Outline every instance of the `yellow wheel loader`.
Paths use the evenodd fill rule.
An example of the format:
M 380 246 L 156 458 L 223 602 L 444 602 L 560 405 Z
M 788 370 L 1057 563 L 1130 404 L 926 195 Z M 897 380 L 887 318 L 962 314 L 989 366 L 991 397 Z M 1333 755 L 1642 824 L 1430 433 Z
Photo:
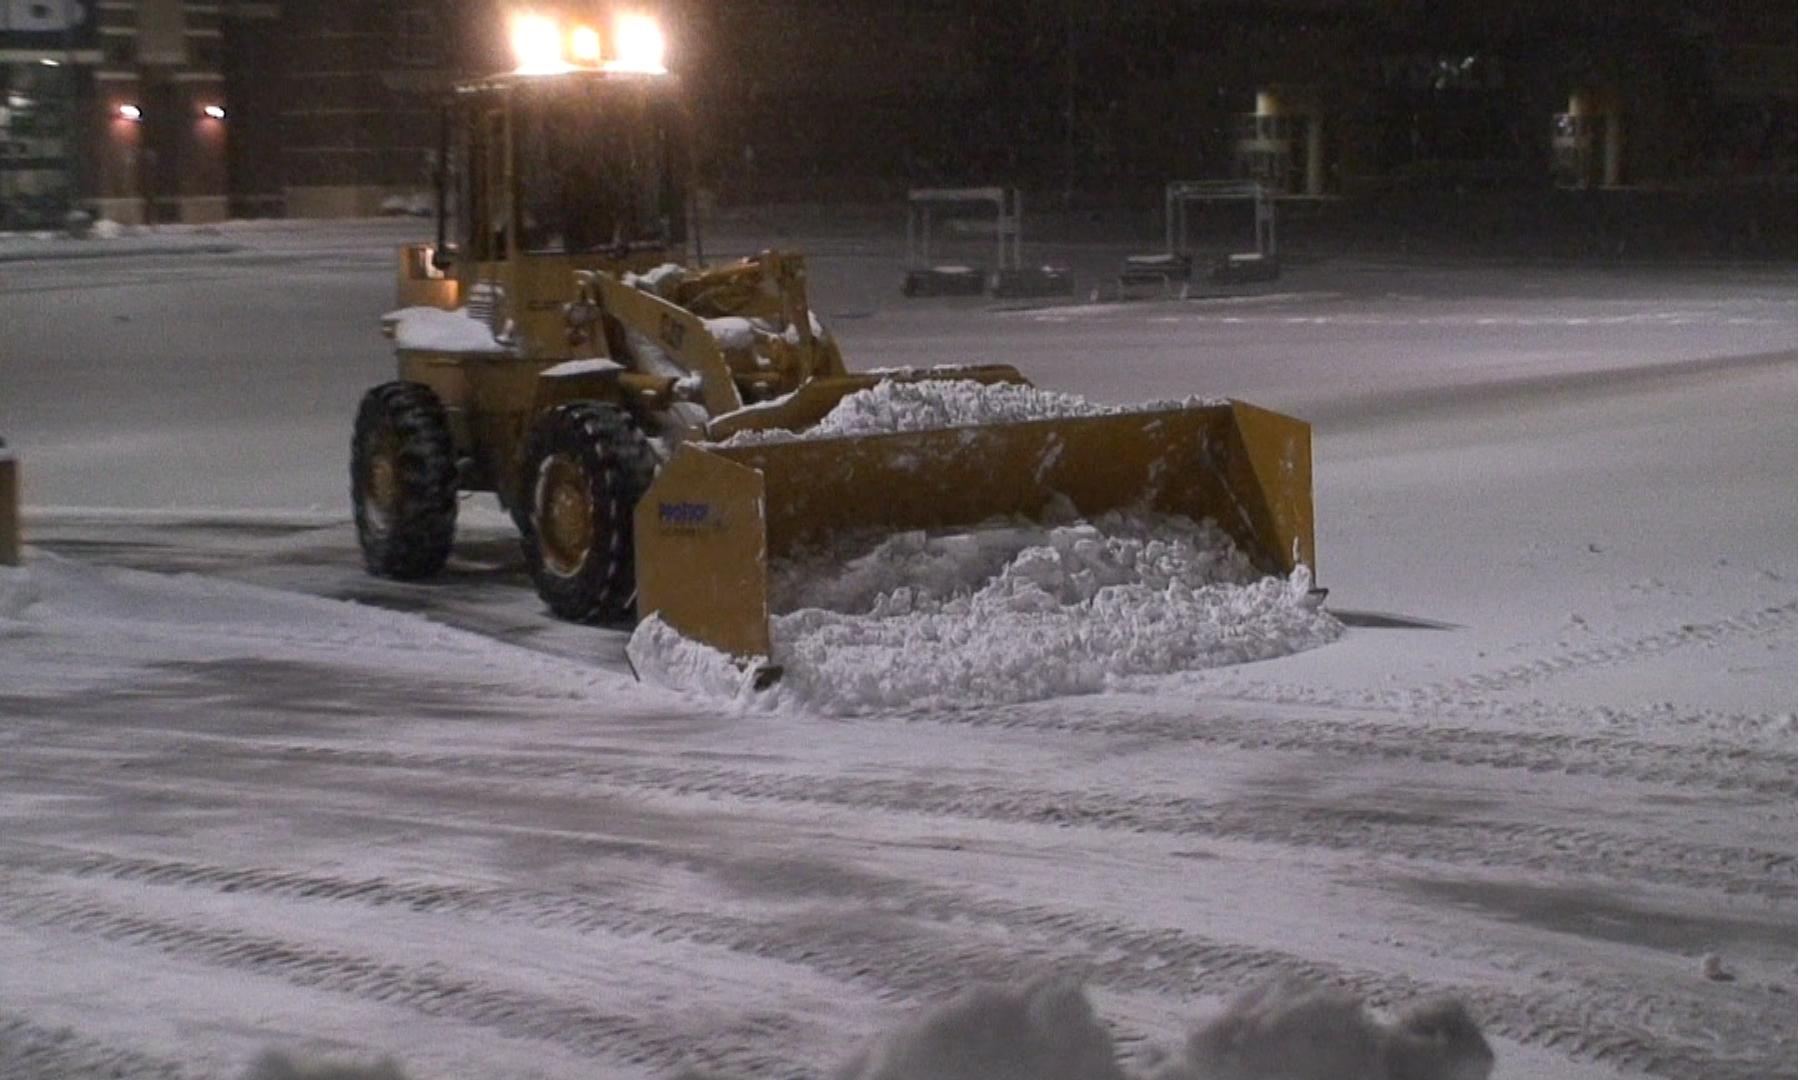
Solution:
M 492 491 L 515 519 L 536 589 L 557 616 L 596 623 L 657 615 L 679 632 L 755 665 L 771 666 L 769 564 L 844 532 L 951 528 L 1071 503 L 1086 516 L 1131 507 L 1215 520 L 1260 567 L 1279 573 L 1313 562 L 1310 429 L 1302 422 L 1234 401 L 968 428 L 770 442 L 728 439 L 738 432 L 774 428 L 804 433 L 846 396 L 888 379 L 1025 383 L 1018 370 L 1002 365 L 854 374 L 809 310 L 803 259 L 780 251 L 709 267 L 689 227 L 680 85 L 657 64 L 601 57 L 590 32 L 535 29 L 536 41 L 556 54 L 459 88 L 445 110 L 437 242 L 401 249 L 398 308 L 383 323 L 397 347 L 398 379 L 369 390 L 357 414 L 351 449 L 352 504 L 365 564 L 376 575 L 415 580 L 440 571 L 451 549 L 460 492 Z

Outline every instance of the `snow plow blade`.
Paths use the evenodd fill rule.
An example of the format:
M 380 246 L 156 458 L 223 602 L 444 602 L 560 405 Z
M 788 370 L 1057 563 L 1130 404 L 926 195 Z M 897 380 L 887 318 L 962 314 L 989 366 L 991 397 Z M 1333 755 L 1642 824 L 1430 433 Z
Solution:
M 1129 507 L 1215 521 L 1259 568 L 1274 574 L 1314 565 L 1310 427 L 1297 419 L 1235 402 L 984 426 L 736 446 L 684 444 L 661 471 L 634 512 L 638 613 L 657 616 L 684 636 L 746 660 L 771 657 L 769 563 L 848 532 L 874 533 L 965 527 L 1005 515 L 1040 519 L 1063 496 L 1086 518 Z

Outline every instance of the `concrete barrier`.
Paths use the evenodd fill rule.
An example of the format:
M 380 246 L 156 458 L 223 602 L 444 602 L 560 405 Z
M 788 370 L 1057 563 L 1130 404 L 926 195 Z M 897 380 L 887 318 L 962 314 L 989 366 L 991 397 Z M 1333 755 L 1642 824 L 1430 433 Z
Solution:
M 22 555 L 22 537 L 20 523 L 20 488 L 18 462 L 4 447 L 4 443 L 0 443 L 0 565 L 20 566 Z

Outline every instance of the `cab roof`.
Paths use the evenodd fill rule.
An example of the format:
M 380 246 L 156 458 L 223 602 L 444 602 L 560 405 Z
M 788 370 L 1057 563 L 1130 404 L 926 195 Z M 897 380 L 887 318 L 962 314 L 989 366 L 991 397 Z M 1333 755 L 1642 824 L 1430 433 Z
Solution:
M 623 69 L 572 67 L 565 70 L 541 73 L 516 71 L 500 73 L 458 83 L 453 87 L 456 95 L 505 94 L 513 90 L 541 86 L 593 84 L 648 86 L 674 86 L 677 80 L 673 73 Z

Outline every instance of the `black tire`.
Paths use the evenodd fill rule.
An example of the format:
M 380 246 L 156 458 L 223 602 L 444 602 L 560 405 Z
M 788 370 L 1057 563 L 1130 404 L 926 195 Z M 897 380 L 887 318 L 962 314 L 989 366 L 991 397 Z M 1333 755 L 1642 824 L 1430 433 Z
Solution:
M 527 562 L 540 596 L 558 617 L 585 623 L 625 621 L 633 616 L 635 593 L 633 511 L 655 474 L 655 459 L 646 439 L 623 409 L 598 403 L 572 403 L 542 413 L 531 430 L 522 459 L 519 490 L 526 514 L 522 536 Z
M 357 414 L 351 448 L 351 485 L 355 522 L 365 565 L 376 576 L 407 580 L 429 577 L 441 571 L 450 552 L 454 536 L 458 501 L 455 448 L 443 407 L 434 392 L 419 383 L 390 382 L 365 393 Z

